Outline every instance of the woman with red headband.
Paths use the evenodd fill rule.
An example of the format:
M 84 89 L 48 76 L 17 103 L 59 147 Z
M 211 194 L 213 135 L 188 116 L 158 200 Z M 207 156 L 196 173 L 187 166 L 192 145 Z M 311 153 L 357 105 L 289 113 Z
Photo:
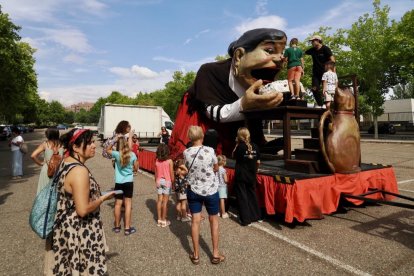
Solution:
M 53 232 L 53 239 L 52 246 L 54 258 L 52 271 L 53 275 L 59 274 L 66 275 L 102 275 L 107 272 L 105 250 L 106 246 L 103 227 L 100 214 L 100 206 L 106 200 L 114 196 L 114 192 L 101 195 L 100 187 L 88 169 L 84 164 L 86 160 L 94 157 L 96 147 L 94 143 L 92 131 L 85 129 L 77 129 L 69 132 L 61 137 L 61 141 L 65 151 L 65 157 L 59 168 L 59 172 L 62 172 L 57 185 L 58 191 L 58 199 L 57 210 Z

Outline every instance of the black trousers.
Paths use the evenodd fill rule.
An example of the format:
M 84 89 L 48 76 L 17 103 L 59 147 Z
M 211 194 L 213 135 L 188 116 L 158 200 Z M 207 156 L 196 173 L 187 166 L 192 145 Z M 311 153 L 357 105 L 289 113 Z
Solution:
M 315 100 L 318 105 L 321 106 L 324 104 L 323 95 L 322 91 L 321 91 L 320 87 L 322 83 L 322 75 L 313 75 L 312 78 L 312 88 L 311 90 L 313 94 Z
M 235 187 L 234 187 L 238 205 L 239 213 L 239 217 L 242 225 L 247 225 L 253 222 L 255 222 L 261 219 L 260 210 L 258 204 L 255 188 L 255 183 L 249 183 L 245 181 L 241 181 L 239 182 L 235 182 Z

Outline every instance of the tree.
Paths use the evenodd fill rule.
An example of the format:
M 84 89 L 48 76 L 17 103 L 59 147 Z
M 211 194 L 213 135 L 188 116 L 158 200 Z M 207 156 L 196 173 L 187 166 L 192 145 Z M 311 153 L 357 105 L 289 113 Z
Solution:
M 389 7 L 385 6 L 381 8 L 379 0 L 373 0 L 374 10 L 372 14 L 365 14 L 358 19 L 358 21 L 353 24 L 349 30 L 344 31 L 344 42 L 343 47 L 349 48 L 348 54 L 348 58 L 344 63 L 349 70 L 357 74 L 360 84 L 359 91 L 364 97 L 367 103 L 370 103 L 370 110 L 374 120 L 375 132 L 375 138 L 378 138 L 377 117 L 383 114 L 383 105 L 388 88 L 396 84 L 395 72 L 392 70 L 391 61 L 388 57 L 388 54 L 393 47 L 390 38 L 392 35 L 392 30 L 388 16 L 389 12 Z
M 398 84 L 393 87 L 393 94 L 391 97 L 391 99 L 395 100 L 396 99 L 409 99 L 414 98 L 414 86 L 413 82 L 410 82 L 406 84 Z
M 0 5 L 0 117 L 5 117 L 7 121 L 14 122 L 17 118 L 21 118 L 26 109 L 31 109 L 35 102 L 35 96 L 37 93 L 37 78 L 34 69 L 35 60 L 33 57 L 35 50 L 28 44 L 20 41 L 21 39 L 18 33 L 20 27 L 15 25 L 9 18 L 8 14 L 2 13 Z

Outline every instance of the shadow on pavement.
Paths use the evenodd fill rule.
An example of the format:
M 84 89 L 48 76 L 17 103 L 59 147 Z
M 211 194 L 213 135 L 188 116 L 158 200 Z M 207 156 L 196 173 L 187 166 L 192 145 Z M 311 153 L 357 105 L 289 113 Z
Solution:
M 398 242 L 410 249 L 414 251 L 414 224 L 410 223 L 410 221 L 412 222 L 414 218 L 414 212 L 408 210 L 404 210 L 385 217 L 383 217 L 351 227 L 353 229 L 360 232 L 379 237 L 389 240 Z
M 183 248 L 188 254 L 192 254 L 192 246 L 190 245 L 191 237 L 191 222 L 184 222 L 172 220 L 171 225 L 169 227 L 170 231 L 179 239 Z M 209 246 L 204 239 L 201 234 L 201 228 L 206 222 L 209 226 L 208 218 L 201 221 L 200 228 L 200 233 L 199 242 L 200 250 L 203 250 L 210 258 L 213 256 L 212 252 L 209 247 Z M 146 199 L 146 205 L 153 215 L 154 221 L 158 221 L 157 220 L 156 200 L 152 199 Z M 175 208 L 169 203 L 168 209 L 168 213 L 167 217 L 175 217 Z
M 13 194 L 12 192 L 8 192 L 8 193 L 1 195 L 0 196 L 0 205 L 4 204 L 8 196 L 12 195 Z

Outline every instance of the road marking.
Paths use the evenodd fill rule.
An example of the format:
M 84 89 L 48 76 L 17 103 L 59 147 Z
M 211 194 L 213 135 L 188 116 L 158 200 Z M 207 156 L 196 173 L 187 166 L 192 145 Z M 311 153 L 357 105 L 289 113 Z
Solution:
M 337 267 L 341 268 L 356 275 L 363 275 L 365 276 L 372 275 L 368 273 L 346 264 L 334 258 L 324 254 L 309 247 L 296 241 L 292 240 L 285 236 L 271 230 L 270 230 L 263 226 L 257 223 L 253 223 L 251 226 L 263 231 L 269 234 L 274 237 L 284 241 L 295 247 L 326 261 Z M 232 216 L 237 217 L 234 213 L 229 212 Z
M 410 179 L 406 180 L 397 182 L 397 184 L 402 184 L 410 182 L 414 182 L 414 179 Z
M 407 192 L 414 193 L 414 191 L 410 190 L 401 189 L 397 189 L 400 191 Z

